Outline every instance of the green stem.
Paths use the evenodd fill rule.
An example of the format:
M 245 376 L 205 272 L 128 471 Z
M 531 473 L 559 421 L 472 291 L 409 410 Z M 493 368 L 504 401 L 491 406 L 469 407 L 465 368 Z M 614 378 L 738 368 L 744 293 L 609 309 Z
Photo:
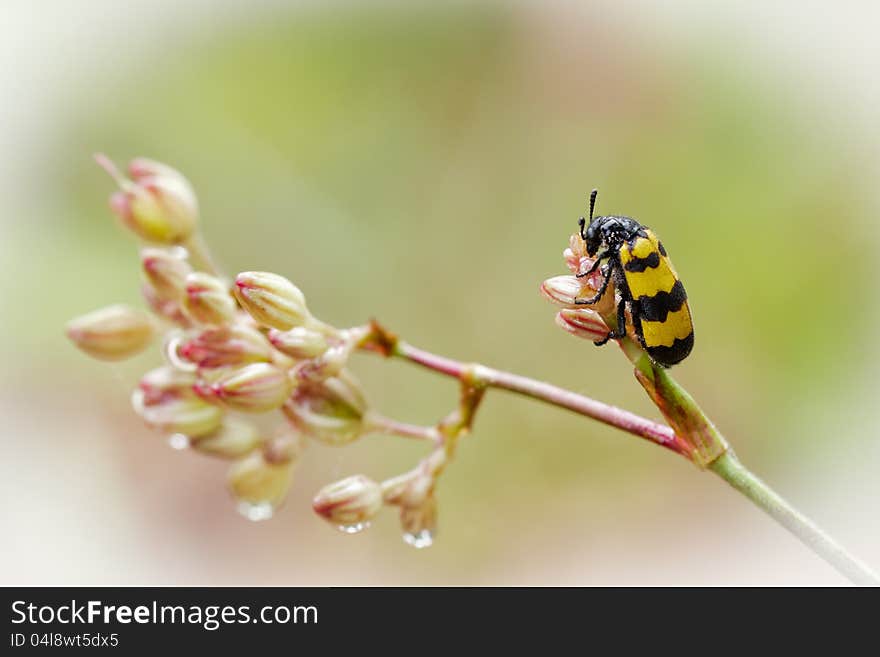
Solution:
M 865 564 L 850 554 L 840 545 L 770 488 L 769 486 L 743 466 L 730 449 L 709 465 L 709 469 L 723 479 L 792 533 L 809 548 L 824 559 L 854 583 L 862 585 L 880 585 L 880 578 Z

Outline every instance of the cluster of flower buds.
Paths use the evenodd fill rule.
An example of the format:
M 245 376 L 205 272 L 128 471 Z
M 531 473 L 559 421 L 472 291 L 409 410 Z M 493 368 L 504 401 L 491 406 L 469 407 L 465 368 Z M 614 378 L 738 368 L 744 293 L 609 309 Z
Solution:
M 283 276 L 266 272 L 242 272 L 230 281 L 212 269 L 196 232 L 198 216 L 196 197 L 185 178 L 169 166 L 138 158 L 128 165 L 129 180 L 103 155 L 97 161 L 112 175 L 121 189 L 111 197 L 111 208 L 144 245 L 140 253 L 143 278 L 142 293 L 151 314 L 119 304 L 70 321 L 66 331 L 71 340 L 88 355 L 105 360 L 121 360 L 143 351 L 160 333 L 164 335 L 164 364 L 144 374 L 132 395 L 133 408 L 147 426 L 167 436 L 170 446 L 229 460 L 228 487 L 242 514 L 255 521 L 267 518 L 284 502 L 307 437 L 334 446 L 346 445 L 369 432 L 388 428 L 369 407 L 360 385 L 347 367 L 351 355 L 368 333 L 369 328 L 337 329 L 313 317 L 299 288 Z M 436 516 L 432 473 L 380 485 L 360 474 L 324 488 L 315 498 L 314 511 L 349 534 L 364 528 L 383 505 L 398 505 L 407 542 L 420 547 L 430 544 Z M 273 412 L 279 420 L 275 434 L 266 436 L 253 417 Z
M 593 298 L 602 287 L 604 274 L 599 268 L 588 275 L 595 262 L 586 252 L 586 247 L 583 239 L 577 234 L 571 236 L 569 246 L 562 254 L 571 274 L 553 277 L 544 281 L 540 289 L 543 296 L 561 308 L 556 314 L 556 324 L 564 330 L 575 336 L 595 342 L 604 339 L 610 330 L 605 318 L 615 318 L 616 305 L 614 285 L 610 283 L 606 292 L 597 303 L 586 306 L 577 304 L 576 300 Z

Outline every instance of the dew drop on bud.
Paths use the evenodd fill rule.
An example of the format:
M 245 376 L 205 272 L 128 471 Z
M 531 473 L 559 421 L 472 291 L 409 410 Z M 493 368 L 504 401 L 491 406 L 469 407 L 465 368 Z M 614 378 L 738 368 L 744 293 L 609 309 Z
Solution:
M 182 433 L 174 433 L 169 435 L 167 441 L 169 446 L 173 449 L 178 451 L 187 449 L 191 443 L 189 436 Z
M 370 527 L 370 522 L 365 521 L 356 523 L 339 525 L 337 527 L 338 530 L 346 534 L 356 534 L 361 532 L 365 530 Z
M 274 508 L 272 504 L 268 502 L 252 503 L 242 501 L 238 504 L 237 509 L 239 513 L 250 521 L 257 522 L 270 519 L 274 513 Z
M 403 535 L 404 542 L 417 549 L 423 549 L 432 546 L 434 539 L 434 533 L 429 529 L 423 529 L 414 533 L 405 532 Z

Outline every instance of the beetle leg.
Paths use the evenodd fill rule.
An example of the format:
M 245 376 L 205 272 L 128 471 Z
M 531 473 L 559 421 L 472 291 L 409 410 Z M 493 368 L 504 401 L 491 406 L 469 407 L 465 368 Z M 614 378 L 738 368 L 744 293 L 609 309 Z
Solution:
M 616 330 L 609 330 L 608 334 L 603 339 L 593 342 L 597 346 L 602 346 L 607 343 L 610 339 L 622 339 L 626 334 L 626 330 L 625 299 L 621 298 L 617 307 L 617 323 L 618 325 Z
M 593 264 L 588 271 L 582 273 L 576 274 L 576 277 L 579 278 L 585 277 L 590 275 L 596 271 L 600 265 L 604 255 L 597 257 Z
M 612 270 L 610 267 L 601 286 L 596 295 L 588 299 L 581 299 L 575 298 L 573 302 L 577 305 L 590 305 L 596 303 L 604 296 L 612 277 Z M 595 262 L 598 263 L 599 259 Z

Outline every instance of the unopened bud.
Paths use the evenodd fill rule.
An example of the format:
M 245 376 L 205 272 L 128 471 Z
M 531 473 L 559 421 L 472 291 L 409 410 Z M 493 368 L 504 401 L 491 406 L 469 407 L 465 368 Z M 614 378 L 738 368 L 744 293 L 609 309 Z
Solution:
M 146 248 L 141 251 L 142 266 L 146 278 L 161 299 L 179 301 L 184 294 L 186 277 L 192 272 L 192 268 L 187 261 L 185 252 L 181 247 L 173 249 Z
M 581 280 L 573 276 L 564 275 L 566 276 L 558 276 L 545 280 L 542 284 L 540 289 L 542 294 L 549 300 L 557 304 L 567 306 L 575 306 L 575 299 L 584 296 L 585 287 Z M 590 296 L 589 290 L 586 290 L 586 297 Z
M 230 459 L 240 458 L 248 454 L 262 444 L 262 438 L 257 427 L 248 422 L 234 418 L 227 417 L 216 431 L 192 442 L 192 449 L 205 454 Z
M 192 438 L 204 436 L 216 431 L 221 426 L 223 411 L 219 407 L 209 404 L 194 396 L 176 397 L 167 397 L 155 404 L 147 404 L 147 399 L 143 389 L 137 388 L 132 396 L 132 403 L 135 410 L 151 428 L 168 433 L 179 433 Z
M 164 244 L 177 244 L 185 241 L 193 234 L 198 218 L 198 207 L 196 197 L 188 181 L 177 171 L 168 166 L 153 162 L 147 167 L 133 163 L 132 171 L 137 173 L 134 181 L 124 179 L 110 160 L 102 155 L 97 155 L 96 160 L 117 182 L 122 190 L 111 196 L 111 208 L 129 228 L 144 240 Z M 150 162 L 145 159 L 134 162 Z
M 593 341 L 603 340 L 609 332 L 609 328 L 599 314 L 592 310 L 585 308 L 577 309 L 561 309 L 556 316 L 556 324 L 575 336 Z
M 298 460 L 306 447 L 306 441 L 302 433 L 287 422 L 283 422 L 276 430 L 274 436 L 271 440 L 267 441 L 263 448 L 264 454 L 267 460 L 272 463 L 279 463 Z
M 191 318 L 200 323 L 218 325 L 226 323 L 234 317 L 235 309 L 235 303 L 223 281 L 209 274 L 202 272 L 193 272 L 187 276 L 186 281 L 183 305 L 186 312 Z
M 354 475 L 324 487 L 314 497 L 312 505 L 315 512 L 329 522 L 345 531 L 360 530 L 378 513 L 382 506 L 382 492 L 379 484 L 363 475 Z
M 231 494 L 242 504 L 240 508 L 245 515 L 254 520 L 266 518 L 284 501 L 292 481 L 292 476 L 295 460 L 278 463 L 268 461 L 263 450 L 259 449 L 233 464 L 228 472 L 227 481 Z
M 68 322 L 65 333 L 82 351 L 95 358 L 103 360 L 121 360 L 137 354 L 147 346 L 154 336 L 155 330 L 154 320 L 147 314 L 122 304 L 104 308 L 84 315 Z
M 136 181 L 158 176 L 182 177 L 182 174 L 170 166 L 149 158 L 137 157 L 130 161 L 128 167 L 128 172 L 132 179 Z
M 400 512 L 400 519 L 403 532 L 403 540 L 408 544 L 418 549 L 426 548 L 432 545 L 436 534 L 437 518 L 437 506 L 435 498 L 432 493 L 419 506 L 402 506 Z
M 236 277 L 234 293 L 242 307 L 261 325 L 285 331 L 298 326 L 306 326 L 314 322 L 312 317 L 306 306 L 304 295 L 291 281 L 277 274 L 266 272 L 242 272 Z
M 144 394 L 143 403 L 147 405 L 154 405 L 171 398 L 188 397 L 194 397 L 192 387 L 196 382 L 196 377 L 193 372 L 180 370 L 166 365 L 147 372 L 140 380 L 139 387 Z
M 274 347 L 283 353 L 296 359 L 311 359 L 321 355 L 330 347 L 325 335 L 320 332 L 305 327 L 299 326 L 286 331 L 281 331 L 277 329 L 271 329 L 268 333 L 268 338 Z
M 308 435 L 331 445 L 343 445 L 355 440 L 368 430 L 364 419 L 367 406 L 359 386 L 351 376 L 344 372 L 340 376 L 298 386 L 284 405 L 283 411 L 292 424 Z
M 144 298 L 150 308 L 155 314 L 168 320 L 182 327 L 187 327 L 191 326 L 193 322 L 183 311 L 180 301 L 165 298 L 160 295 L 149 281 L 143 283 L 141 290 Z
M 211 401 L 217 401 L 233 409 L 250 412 L 263 412 L 279 408 L 289 396 L 293 384 L 286 372 L 269 363 L 252 363 L 227 374 L 211 384 L 205 383 L 195 385 L 195 392 L 205 399 Z
M 234 324 L 228 326 L 206 328 L 179 346 L 178 352 L 181 357 L 201 368 L 215 368 L 270 360 L 272 352 L 271 347 L 264 335 L 257 330 L 240 324 Z

